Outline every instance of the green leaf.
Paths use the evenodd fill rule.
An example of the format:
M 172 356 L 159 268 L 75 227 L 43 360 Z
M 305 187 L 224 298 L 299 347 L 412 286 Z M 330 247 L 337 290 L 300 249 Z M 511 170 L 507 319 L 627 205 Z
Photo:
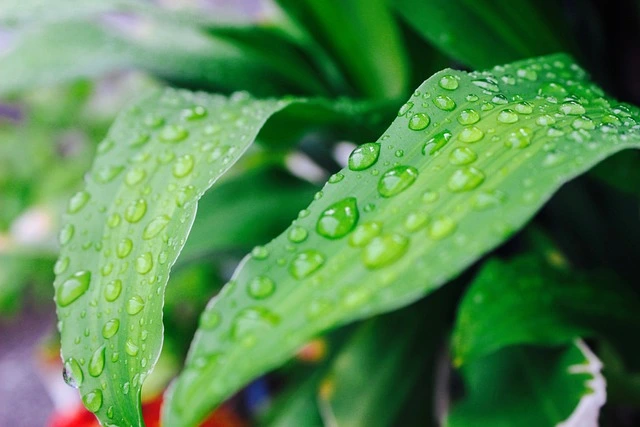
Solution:
M 632 152 L 630 153 L 621 153 L 610 158 L 603 162 L 593 169 L 592 175 L 600 179 L 615 188 L 625 193 L 632 194 L 640 198 L 640 188 L 637 183 L 640 182 L 640 152 Z
M 563 40 L 563 27 L 551 18 L 558 5 L 554 2 L 524 0 L 516 2 L 501 0 L 487 3 L 470 0 L 394 0 L 397 12 L 422 35 L 446 54 L 474 68 L 483 68 L 523 58 L 565 50 L 567 45 Z
M 454 300 L 449 292 L 437 294 L 427 300 L 392 314 L 378 317 L 364 323 L 337 355 L 320 389 L 319 400 L 325 426 L 377 426 L 404 425 L 397 422 L 402 413 L 403 406 L 412 395 L 419 393 L 423 406 L 432 407 L 433 374 L 435 370 L 437 351 L 442 344 L 446 329 L 447 309 Z M 421 425 L 431 425 L 436 418 L 420 419 Z M 357 396 L 357 404 L 353 403 Z
M 623 346 L 629 335 L 640 334 L 640 320 L 637 315 L 640 308 L 640 299 L 613 275 L 601 272 L 583 273 L 555 268 L 535 256 L 521 256 L 510 261 L 492 260 L 486 263 L 467 291 L 460 304 L 452 341 L 456 364 L 460 365 L 477 359 L 504 347 L 517 344 L 542 344 L 555 345 L 570 342 L 576 337 L 606 337 Z
M 290 221 L 306 204 L 317 189 L 313 186 L 283 173 L 280 169 L 262 169 L 249 172 L 222 183 L 203 197 L 199 203 L 199 213 L 196 218 L 189 238 L 181 254 L 181 261 L 199 257 L 215 251 L 234 249 L 247 250 L 256 245 L 269 240 L 276 236 L 289 225 Z M 256 221 L 255 213 L 260 212 L 260 221 Z
M 503 349 L 497 353 L 474 362 L 464 369 L 463 374 L 467 388 L 467 396 L 452 408 L 445 423 L 448 427 L 485 426 L 497 427 L 518 426 L 526 427 L 553 426 L 563 427 L 597 425 L 599 410 L 606 400 L 606 384 L 601 372 L 602 364 L 583 342 L 578 340 L 574 344 L 558 349 L 542 349 L 530 347 L 516 347 Z
M 304 100 L 255 100 L 241 92 L 229 98 L 169 89 L 162 92 L 156 92 L 123 111 L 100 146 L 91 173 L 87 175 L 85 188 L 72 197 L 67 208 L 66 223 L 60 234 L 61 251 L 55 285 L 63 357 L 81 392 L 86 406 L 104 422 L 131 425 L 141 424 L 139 395 L 142 383 L 157 359 L 162 342 L 162 315 L 163 293 L 169 272 L 184 244 L 194 219 L 198 199 L 223 174 L 232 166 L 253 141 L 268 117 L 290 105 L 308 103 Z M 330 103 L 316 102 L 328 109 Z
M 340 2 L 327 2 L 320 0 L 310 0 L 303 2 L 292 0 L 278 0 L 284 10 L 308 32 L 308 36 L 316 38 L 318 43 L 332 54 L 359 94 L 372 98 L 395 98 L 406 94 L 409 73 L 407 56 L 399 30 L 386 0 L 344 0 Z
M 379 142 L 359 147 L 351 156 L 350 166 L 334 176 L 286 232 L 245 259 L 228 284 L 202 315 L 202 324 L 193 341 L 185 370 L 173 385 L 164 409 L 165 424 L 193 426 L 218 404 L 252 378 L 281 364 L 303 343 L 320 332 L 344 323 L 403 306 L 436 289 L 523 226 L 560 186 L 607 156 L 625 148 L 640 147 L 640 134 L 636 121 L 640 116 L 637 108 L 620 106 L 602 96 L 602 92 L 587 80 L 584 72 L 564 56 L 550 56 L 498 67 L 490 72 L 474 73 L 446 70 L 435 74 L 416 90 Z
M 26 28 L 17 32 L 12 48 L 0 57 L 0 95 L 8 94 L 27 89 L 50 85 L 78 78 L 99 76 L 111 71 L 134 68 L 146 70 L 156 75 L 185 85 L 228 90 L 245 89 L 257 94 L 282 93 L 282 90 L 300 91 L 300 82 L 291 82 L 287 76 L 275 69 L 260 55 L 223 38 L 208 35 L 191 25 L 163 21 L 161 26 L 157 21 L 141 18 L 134 23 L 135 31 L 127 27 L 122 27 L 122 22 L 105 20 L 98 22 L 75 20 L 56 22 Z
M 53 256 L 16 251 L 12 253 L 6 253 L 0 250 L 0 318 L 4 315 L 9 315 L 18 312 L 23 302 L 24 297 L 29 287 L 37 287 L 38 292 L 35 294 L 40 299 L 50 301 L 51 294 L 50 289 L 50 285 L 52 277 L 53 263 Z

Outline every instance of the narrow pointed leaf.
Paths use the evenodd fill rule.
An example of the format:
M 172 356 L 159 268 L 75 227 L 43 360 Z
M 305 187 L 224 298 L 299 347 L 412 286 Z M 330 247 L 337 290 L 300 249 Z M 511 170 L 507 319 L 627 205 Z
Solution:
M 202 324 L 193 341 L 185 369 L 173 386 L 164 409 L 165 424 L 195 426 L 208 412 L 252 378 L 284 362 L 303 343 L 320 332 L 340 324 L 406 305 L 437 288 L 523 226 L 562 184 L 585 171 L 604 158 L 623 149 L 640 146 L 639 111 L 634 107 L 620 106 L 587 80 L 585 73 L 567 57 L 555 55 L 498 67 L 489 72 L 468 73 L 450 70 L 440 71 L 419 87 L 378 142 L 359 147 L 350 157 L 350 165 L 333 178 L 281 236 L 246 258 L 219 296 L 212 300 L 201 319 Z M 305 235 L 304 239 L 291 239 L 292 235 Z
M 255 100 L 240 92 L 230 98 L 168 89 L 150 95 L 121 114 L 98 149 L 98 156 L 86 180 L 86 187 L 71 198 L 60 238 L 61 248 L 55 283 L 55 291 L 62 345 L 62 353 L 69 375 L 80 389 L 85 405 L 106 424 L 141 425 L 139 396 L 142 383 L 157 360 L 162 342 L 162 310 L 164 290 L 170 269 L 184 245 L 195 216 L 198 199 L 218 178 L 232 166 L 253 141 L 267 119 L 273 114 L 292 104 L 306 102 L 302 100 Z
M 508 427 L 515 425 L 525 427 L 551 426 L 564 427 L 597 426 L 600 407 L 606 402 L 606 382 L 601 372 L 602 364 L 583 341 L 578 340 L 568 346 L 557 349 L 546 349 L 530 347 L 517 347 L 507 348 L 472 363 L 463 371 L 467 392 L 463 400 L 454 405 L 444 424 L 449 427 L 468 426 Z
M 554 25 L 553 15 L 558 13 L 553 4 L 542 6 L 545 2 L 525 0 L 517 2 L 502 0 L 491 2 L 478 2 L 470 0 L 393 0 L 397 12 L 422 35 L 445 54 L 471 67 L 480 68 L 537 55 L 552 53 L 566 49 L 563 39 L 564 29 L 561 25 Z
M 624 347 L 628 344 L 628 336 L 640 335 L 640 320 L 637 314 L 640 309 L 640 300 L 613 275 L 600 272 L 586 274 L 554 268 L 534 256 L 523 256 L 510 261 L 493 260 L 487 263 L 475 279 L 460 303 L 458 315 L 453 334 L 453 348 L 456 364 L 466 363 L 510 345 L 525 344 L 555 345 L 570 342 L 576 337 L 603 336 Z

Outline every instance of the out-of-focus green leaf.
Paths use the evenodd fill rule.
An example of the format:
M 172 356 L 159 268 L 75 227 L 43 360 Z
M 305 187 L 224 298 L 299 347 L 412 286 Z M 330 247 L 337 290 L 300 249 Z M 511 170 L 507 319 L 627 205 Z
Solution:
M 163 293 L 169 272 L 184 244 L 194 219 L 198 200 L 213 183 L 233 165 L 254 140 L 267 119 L 275 113 L 293 104 L 313 104 L 306 100 L 256 100 L 241 92 L 229 98 L 185 91 L 168 90 L 154 93 L 123 111 L 100 146 L 91 173 L 87 175 L 85 188 L 69 200 L 65 224 L 60 234 L 61 249 L 55 285 L 63 355 L 68 372 L 79 386 L 85 405 L 104 422 L 137 425 L 141 423 L 139 393 L 142 383 L 157 359 L 162 342 L 162 315 Z M 334 104 L 318 101 L 329 109 Z
M 445 309 L 452 303 L 437 294 L 424 301 L 398 312 L 376 318 L 363 324 L 339 352 L 319 390 L 319 401 L 325 426 L 383 426 L 396 425 L 406 401 L 416 392 L 424 399 L 421 405 L 433 409 L 433 376 L 438 348 L 442 343 L 448 317 Z M 435 421 L 432 411 L 427 411 L 432 418 L 420 420 L 421 425 L 432 425 Z M 432 380 L 424 383 L 425 378 Z
M 495 427 L 527 427 L 554 426 L 561 427 L 597 425 L 599 410 L 606 400 L 605 381 L 600 371 L 602 364 L 582 341 L 559 349 L 545 349 L 530 347 L 516 347 L 504 349 L 490 356 L 475 361 L 462 370 L 468 395 L 453 407 L 444 424 L 450 427 L 486 426 Z
M 271 239 L 279 234 L 305 205 L 317 189 L 309 184 L 294 178 L 277 169 L 264 169 L 244 174 L 223 183 L 205 195 L 199 202 L 199 213 L 196 217 L 191 233 L 181 254 L 180 261 L 202 256 L 210 252 L 232 249 L 241 249 L 246 250 L 260 243 Z
M 471 67 L 483 68 L 532 56 L 552 53 L 566 49 L 566 43 L 562 43 L 563 27 L 553 25 L 548 15 L 558 12 L 551 2 L 524 0 L 516 2 L 505 0 L 486 2 L 479 2 L 472 0 L 392 0 L 398 13 L 405 19 L 421 34 L 446 54 Z
M 492 260 L 485 264 L 462 299 L 453 336 L 453 348 L 456 365 L 467 363 L 507 346 L 518 344 L 543 344 L 555 345 L 569 342 L 578 337 L 605 336 L 623 345 L 629 336 L 640 335 L 640 299 L 613 275 L 601 272 L 583 273 L 555 268 L 535 256 L 523 256 L 510 261 Z
M 289 14 L 322 46 L 335 57 L 350 80 L 351 85 L 361 94 L 373 98 L 395 98 L 406 93 L 409 74 L 407 55 L 396 23 L 386 0 L 345 0 L 338 2 L 329 2 L 318 0 L 299 1 L 295 0 L 278 0 L 285 11 Z
M 0 94 L 12 93 L 30 88 L 45 86 L 82 77 L 94 77 L 111 71 L 136 68 L 146 70 L 158 76 L 184 85 L 229 90 L 245 89 L 257 94 L 269 94 L 300 90 L 300 82 L 291 82 L 282 71 L 276 69 L 260 54 L 223 39 L 208 35 L 193 26 L 167 22 L 158 23 L 152 20 L 132 17 L 129 21 L 117 18 L 88 21 L 63 21 L 26 28 L 18 31 L 9 50 L 0 57 Z
M 49 284 L 53 278 L 53 261 L 52 257 L 25 253 L 8 253 L 0 252 L 0 316 L 15 313 L 21 306 L 25 297 L 29 294 L 34 295 L 34 292 L 27 292 L 28 288 L 35 289 L 36 299 L 43 300 L 51 298 L 51 293 L 47 292 L 44 284 Z M 43 293 L 47 296 L 40 295 L 36 295 Z
M 626 193 L 633 194 L 640 197 L 640 152 L 631 152 L 626 155 L 622 154 L 613 156 L 602 163 L 593 169 L 591 174 L 617 189 Z
M 561 185 L 618 150 L 640 146 L 639 111 L 607 99 L 597 87 L 587 81 L 584 72 L 564 56 L 551 56 L 500 66 L 489 72 L 466 73 L 447 69 L 436 74 L 419 87 L 379 142 L 359 147 L 350 157 L 350 166 L 334 175 L 308 208 L 302 211 L 289 229 L 266 246 L 257 248 L 243 261 L 230 282 L 204 311 L 183 372 L 171 389 L 163 411 L 166 424 L 193 426 L 218 404 L 252 378 L 284 362 L 303 342 L 331 327 L 403 306 L 436 289 L 524 225 Z

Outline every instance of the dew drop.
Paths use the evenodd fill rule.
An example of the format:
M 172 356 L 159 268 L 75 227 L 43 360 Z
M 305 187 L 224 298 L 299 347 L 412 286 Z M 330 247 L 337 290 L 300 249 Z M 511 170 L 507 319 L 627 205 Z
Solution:
M 457 147 L 450 153 L 449 158 L 449 162 L 454 165 L 466 165 L 472 163 L 477 159 L 477 155 L 474 151 L 467 147 Z
M 380 144 L 376 143 L 366 143 L 354 149 L 349 158 L 348 163 L 349 169 L 356 171 L 364 170 L 370 167 L 377 162 L 380 151 Z
M 126 307 L 127 313 L 130 315 L 135 315 L 139 313 L 143 310 L 145 304 L 143 299 L 139 296 L 135 296 L 131 297 L 127 302 Z
M 502 123 L 509 124 L 517 122 L 519 119 L 518 115 L 512 110 L 510 109 L 505 109 L 500 112 L 497 117 L 497 120 Z
M 509 101 L 508 100 L 505 95 L 500 94 L 493 96 L 493 97 L 491 101 L 494 104 L 499 105 L 503 105 L 508 104 Z
M 200 106 L 196 106 L 196 107 L 185 109 L 182 114 L 182 117 L 187 120 L 192 121 L 201 119 L 207 116 L 207 111 L 204 107 Z
M 118 298 L 121 293 L 122 289 L 122 283 L 120 279 L 116 279 L 106 284 L 104 292 L 105 299 L 109 302 L 113 302 Z
M 116 254 L 118 258 L 122 259 L 129 255 L 132 250 L 133 246 L 133 243 L 131 239 L 127 238 L 123 238 L 118 244 L 116 248 Z
M 149 222 L 145 227 L 142 234 L 143 239 L 148 240 L 153 238 L 157 236 L 163 230 L 164 230 L 167 225 L 170 221 L 170 218 L 166 215 L 160 215 Z
M 337 183 L 343 180 L 344 179 L 344 175 L 341 173 L 335 173 L 329 177 L 328 182 L 331 184 Z
M 445 76 L 441 77 L 438 83 L 440 87 L 446 90 L 454 90 L 458 88 L 459 84 L 458 80 L 455 76 L 451 75 L 443 75 Z
M 451 111 L 455 109 L 456 105 L 455 101 L 451 98 L 445 95 L 440 95 L 436 97 L 432 101 L 436 107 L 444 111 Z
M 274 293 L 276 287 L 275 282 L 268 277 L 260 275 L 262 276 L 257 276 L 249 282 L 247 290 L 249 295 L 253 298 L 258 299 L 264 299 L 270 296 Z
M 441 216 L 436 218 L 428 225 L 427 229 L 427 233 L 430 238 L 434 240 L 440 240 L 450 235 L 455 231 L 456 227 L 456 223 L 450 218 L 446 216 Z
M 129 355 L 133 357 L 137 356 L 139 352 L 139 348 L 130 338 L 126 340 L 125 345 L 125 352 Z
M 490 92 L 494 92 L 495 93 L 500 91 L 499 87 L 497 83 L 498 82 L 491 78 L 483 78 L 481 79 L 477 79 L 472 81 L 473 84 L 481 88 Z
M 409 129 L 416 131 L 420 131 L 427 128 L 430 123 L 430 117 L 425 113 L 415 113 L 410 119 L 408 125 Z
M 192 171 L 195 165 L 195 161 L 192 155 L 187 154 L 178 158 L 173 166 L 172 171 L 173 175 L 177 178 L 181 178 L 189 175 Z
M 526 102 L 521 102 L 517 104 L 516 104 L 514 108 L 517 113 L 527 115 L 532 113 L 533 111 L 533 107 L 530 103 Z
M 566 97 L 568 94 L 567 90 L 561 85 L 557 83 L 550 82 L 544 84 L 539 88 L 538 93 L 539 95 L 547 97 L 562 98 Z
M 375 269 L 384 267 L 393 263 L 402 257 L 408 248 L 409 243 L 409 239 L 399 234 L 394 233 L 390 234 L 384 234 L 373 239 L 367 244 L 362 253 L 362 259 L 365 266 L 370 269 Z
M 183 127 L 179 125 L 169 125 L 164 127 L 160 133 L 160 139 L 165 142 L 176 143 L 184 140 L 189 136 L 189 132 Z
M 143 181 L 146 176 L 146 171 L 139 167 L 134 167 L 126 174 L 125 179 L 125 183 L 129 186 L 134 186 L 138 184 Z
M 582 116 L 577 118 L 572 122 L 571 126 L 575 129 L 591 130 L 595 129 L 595 124 L 593 120 L 586 116 Z
M 296 243 L 300 243 L 306 240 L 308 236 L 308 233 L 306 229 L 302 227 L 297 226 L 293 226 L 289 231 L 288 234 L 288 238 L 291 242 Z
M 476 142 L 480 140 L 484 137 L 484 132 L 475 126 L 470 126 L 462 129 L 458 137 L 459 140 L 463 142 L 470 143 Z
M 157 115 L 153 114 L 147 114 L 143 120 L 144 124 L 149 127 L 152 128 L 157 128 L 163 124 L 165 120 L 161 117 Z
M 74 235 L 75 231 L 75 227 L 71 224 L 67 224 L 61 228 L 59 235 L 59 242 L 61 246 L 64 246 L 70 242 Z
M 124 214 L 124 218 L 130 223 L 136 223 L 140 221 L 145 214 L 147 210 L 147 202 L 143 199 L 138 199 L 130 204 L 126 209 Z
M 85 191 L 79 191 L 70 198 L 67 210 L 68 214 L 73 214 L 78 212 L 86 205 L 90 198 L 90 194 Z
M 280 318 L 273 312 L 263 307 L 252 307 L 241 310 L 233 321 L 231 331 L 231 337 L 234 341 L 238 342 L 247 347 L 254 345 L 258 338 L 258 334 L 265 329 L 276 325 L 280 322 Z
M 439 151 L 448 143 L 452 136 L 451 132 L 449 130 L 445 130 L 435 135 L 430 139 L 426 142 L 422 149 L 422 155 L 434 155 Z
M 510 133 L 508 138 L 504 145 L 508 147 L 524 148 L 530 145 L 532 136 L 532 130 L 528 128 L 521 128 L 516 131 L 511 133 Z
M 91 376 L 96 377 L 102 374 L 105 364 L 105 353 L 106 347 L 103 345 L 96 350 L 95 350 L 91 357 L 89 361 L 88 367 L 88 371 Z
M 120 321 L 117 319 L 111 319 L 104 324 L 102 330 L 102 334 L 105 339 L 108 339 L 112 337 L 118 332 L 120 324 Z
M 199 323 L 202 328 L 212 330 L 216 328 L 220 324 L 222 319 L 220 315 L 217 311 L 211 310 L 205 310 L 202 315 Z
M 151 252 L 147 252 L 142 254 L 136 259 L 135 266 L 136 271 L 140 274 L 147 274 L 152 269 L 153 265 L 153 260 Z
M 84 405 L 90 412 L 94 413 L 98 411 L 102 407 L 103 399 L 103 395 L 101 389 L 96 389 L 82 396 L 82 400 Z
M 352 197 L 348 197 L 331 205 L 320 214 L 316 226 L 316 231 L 322 236 L 331 239 L 339 239 L 349 233 L 355 226 L 359 217 L 359 213 L 356 199 Z
M 380 223 L 372 221 L 368 221 L 370 222 L 365 222 L 357 226 L 349 238 L 349 245 L 356 247 L 360 247 L 364 246 L 370 242 L 373 238 L 379 235 L 382 229 L 382 225 Z
M 477 210 L 484 210 L 496 207 L 501 204 L 506 200 L 506 195 L 502 192 L 498 190 L 489 190 L 487 191 L 482 191 L 475 195 L 472 201 L 472 207 Z
M 550 126 L 556 123 L 556 120 L 550 115 L 543 115 L 536 118 L 536 124 L 540 125 L 541 126 Z
M 258 260 L 262 260 L 266 259 L 269 255 L 269 251 L 266 247 L 262 246 L 258 246 L 254 247 L 251 253 L 251 254 L 253 258 Z
M 463 125 L 471 125 L 476 123 L 480 120 L 480 116 L 475 110 L 471 109 L 463 109 L 457 118 L 458 122 Z
M 455 171 L 448 181 L 448 188 L 454 192 L 460 192 L 469 191 L 476 188 L 484 181 L 485 177 L 481 171 L 473 167 L 466 167 Z
M 305 250 L 305 251 L 298 253 L 291 262 L 289 266 L 289 273 L 295 278 L 300 280 L 307 277 L 322 267 L 325 261 L 325 257 L 317 250 Z
M 69 257 L 64 256 L 66 257 L 62 257 L 57 260 L 54 266 L 54 273 L 57 275 L 64 273 L 67 269 L 69 265 L 70 260 Z
M 386 171 L 381 177 L 378 183 L 377 189 L 382 197 L 389 198 L 397 195 L 404 191 L 414 183 L 418 176 L 418 172 L 416 168 L 409 166 L 400 165 Z
M 59 306 L 64 307 L 69 305 L 79 298 L 88 290 L 91 278 L 91 272 L 87 271 L 79 271 L 63 282 L 56 290 L 56 300 Z
M 574 101 L 567 101 L 560 106 L 560 110 L 563 114 L 568 115 L 583 115 L 586 111 L 584 107 L 580 104 Z
M 77 360 L 73 358 L 68 358 L 64 365 L 63 374 L 63 378 L 66 384 L 76 389 L 82 385 L 84 378 L 83 372 Z
M 403 225 L 407 231 L 411 232 L 415 232 L 426 224 L 428 219 L 428 215 L 423 212 L 412 212 L 406 217 Z
M 114 179 L 123 171 L 124 167 L 120 166 L 107 166 L 109 167 L 104 167 L 98 170 L 94 173 L 94 177 L 97 182 L 105 184 L 110 182 Z
M 403 116 L 409 112 L 413 107 L 414 106 L 413 102 L 409 101 L 404 104 L 401 107 L 398 112 L 398 117 Z

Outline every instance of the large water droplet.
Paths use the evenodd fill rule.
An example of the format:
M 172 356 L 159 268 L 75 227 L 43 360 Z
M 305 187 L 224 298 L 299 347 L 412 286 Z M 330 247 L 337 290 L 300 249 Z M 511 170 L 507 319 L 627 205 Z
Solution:
M 71 197 L 67 208 L 67 212 L 71 214 L 79 212 L 87 203 L 90 199 L 90 194 L 85 191 L 79 191 Z
M 118 332 L 120 324 L 120 321 L 117 319 L 111 319 L 104 324 L 102 330 L 102 334 L 105 339 L 108 339 L 112 337 Z
M 462 129 L 458 137 L 459 140 L 463 142 L 470 143 L 476 142 L 480 140 L 484 137 L 484 132 L 475 126 L 470 126 Z
M 98 377 L 103 372 L 105 364 L 105 353 L 106 347 L 103 345 L 96 350 L 95 350 L 90 359 L 88 367 L 88 371 L 90 375 L 94 377 Z
M 498 190 L 490 190 L 486 191 L 482 191 L 475 195 L 472 201 L 472 205 L 474 209 L 479 210 L 484 210 L 492 208 L 498 206 L 506 200 L 506 195 L 502 192 Z
M 289 266 L 289 271 L 292 276 L 297 279 L 302 279 L 307 277 L 322 267 L 325 261 L 325 257 L 317 250 L 305 250 L 305 251 L 298 253 L 291 262 Z
M 418 176 L 418 171 L 415 167 L 400 165 L 386 171 L 379 180 L 377 188 L 381 196 L 388 198 L 395 196 L 404 191 L 414 183 Z
M 380 150 L 380 144 L 376 143 L 366 143 L 356 148 L 351 154 L 348 160 L 348 165 L 350 169 L 356 171 L 365 170 L 375 164 L 379 156 Z
M 413 108 L 414 104 L 413 102 L 409 101 L 404 104 L 401 107 L 398 112 L 398 117 L 402 116 L 406 114 Z
M 57 275 L 64 273 L 67 269 L 69 265 L 70 260 L 69 257 L 64 256 L 66 257 L 62 257 L 57 260 L 54 266 L 54 273 Z
M 131 239 L 127 238 L 123 238 L 118 244 L 116 249 L 116 253 L 117 257 L 122 259 L 129 255 L 132 250 L 133 246 L 133 243 Z
M 170 221 L 170 218 L 166 215 L 160 215 L 149 222 L 145 227 L 142 235 L 143 239 L 148 240 L 153 238 L 157 236 L 167 225 Z
M 426 213 L 419 211 L 410 213 L 406 218 L 403 225 L 407 231 L 414 232 L 421 228 L 426 224 L 428 220 L 428 216 Z
M 136 223 L 140 221 L 145 214 L 147 210 L 147 202 L 143 199 L 138 199 L 130 204 L 125 210 L 124 217 L 128 222 L 132 223 Z
M 126 340 L 125 345 L 125 352 L 129 355 L 133 357 L 137 356 L 139 352 L 139 348 L 137 344 L 135 344 L 130 338 Z
M 409 243 L 409 239 L 399 234 L 394 233 L 392 234 L 384 234 L 373 239 L 364 249 L 362 255 L 362 259 L 366 267 L 372 269 L 380 268 L 391 264 L 398 260 L 407 250 Z
M 220 313 L 214 310 L 208 309 L 202 314 L 199 324 L 202 328 L 211 330 L 216 328 L 220 324 L 222 319 Z
M 122 289 L 122 283 L 120 279 L 115 279 L 107 284 L 105 288 L 104 293 L 105 299 L 109 302 L 113 302 L 118 298 L 121 293 Z
M 68 358 L 64 365 L 63 376 L 65 383 L 72 387 L 76 389 L 82 385 L 84 377 L 80 364 L 73 358 Z
M 498 82 L 491 78 L 487 77 L 488 78 L 483 78 L 477 79 L 472 81 L 473 84 L 487 91 L 496 93 L 500 91 L 498 84 Z
M 101 389 L 96 389 L 82 396 L 82 400 L 84 405 L 90 412 L 94 413 L 98 411 L 102 407 L 103 399 L 103 395 Z
M 342 200 L 331 205 L 325 210 L 321 214 L 318 219 L 316 226 L 317 232 L 324 237 L 331 239 L 338 239 L 349 233 L 355 226 L 359 217 L 356 198 L 350 197 Z
M 257 276 L 248 283 L 247 291 L 250 296 L 256 299 L 264 299 L 270 296 L 274 293 L 276 287 L 275 282 L 268 277 L 261 275 L 262 276 Z
M 427 128 L 430 123 L 430 117 L 425 113 L 415 113 L 409 120 L 408 126 L 410 130 L 419 131 Z
M 430 155 L 434 155 L 446 145 L 452 136 L 451 132 L 449 130 L 445 130 L 433 136 L 433 137 L 426 142 L 422 149 L 422 154 L 426 155 L 427 153 Z
M 125 179 L 125 183 L 129 186 L 134 186 L 143 181 L 146 176 L 146 171 L 139 167 L 134 167 L 126 174 Z
M 182 115 L 183 118 L 190 121 L 198 120 L 207 116 L 207 111 L 204 107 L 200 106 L 195 107 L 183 110 Z
M 88 290 L 91 278 L 91 272 L 87 271 L 79 271 L 63 282 L 57 289 L 56 296 L 56 300 L 59 306 L 63 307 L 67 306 L 79 298 Z
M 505 142 L 505 146 L 510 147 L 520 148 L 524 148 L 530 145 L 532 137 L 533 131 L 529 128 L 521 128 L 516 131 L 509 134 L 507 141 Z
M 462 192 L 471 190 L 476 188 L 484 181 L 485 177 L 481 171 L 473 167 L 466 167 L 468 168 L 457 169 L 448 181 L 448 188 L 454 192 Z

